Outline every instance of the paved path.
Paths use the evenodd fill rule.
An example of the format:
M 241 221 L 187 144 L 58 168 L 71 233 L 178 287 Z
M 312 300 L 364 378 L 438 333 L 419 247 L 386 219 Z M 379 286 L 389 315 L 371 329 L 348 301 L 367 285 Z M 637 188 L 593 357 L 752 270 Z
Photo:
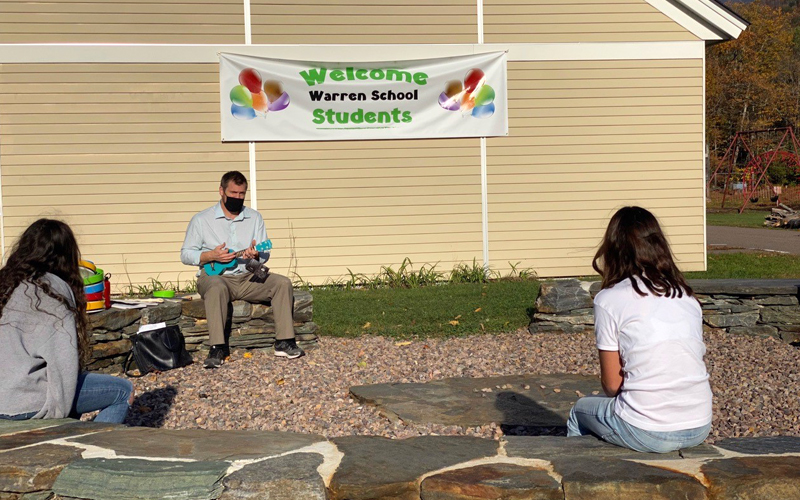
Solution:
M 755 250 L 767 250 L 800 255 L 800 231 L 787 229 L 747 228 L 720 226 L 707 226 L 707 239 L 710 250 L 740 249 Z

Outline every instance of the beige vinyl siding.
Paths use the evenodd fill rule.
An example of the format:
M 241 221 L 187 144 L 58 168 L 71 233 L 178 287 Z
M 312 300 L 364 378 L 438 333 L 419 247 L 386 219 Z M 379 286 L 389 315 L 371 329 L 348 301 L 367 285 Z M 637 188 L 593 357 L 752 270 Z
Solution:
M 643 0 L 573 0 L 569 1 L 553 0 L 484 0 L 484 30 L 486 43 L 546 43 L 678 41 L 698 40 L 697 37 Z
M 178 261 L 186 226 L 192 215 L 218 201 L 217 186 L 222 172 L 233 169 L 248 171 L 247 144 L 220 143 L 218 66 L 214 64 L 32 64 L 0 66 L 0 157 L 6 250 L 32 221 L 43 216 L 53 216 L 67 221 L 75 231 L 84 256 L 112 274 L 115 287 L 145 283 L 151 278 L 183 282 L 193 278 L 194 271 Z
M 482 261 L 480 172 L 480 151 L 478 139 L 369 141 L 306 143 L 263 143 L 257 145 L 259 206 L 274 246 L 271 268 L 317 284 L 354 273 L 376 274 L 384 266 L 391 266 L 396 270 L 405 258 L 409 258 L 417 270 L 423 264 L 437 264 L 437 269 L 448 271 L 458 262 Z
M 300 3 L 293 3 L 282 0 L 251 0 L 252 41 L 256 44 L 361 44 L 444 43 L 449 44 L 476 43 L 478 39 L 477 16 L 477 3 L 473 0 L 377 0 L 370 0 L 355 2 L 343 0 L 304 0 Z
M 41 2 L 23 1 L 0 1 L 0 43 L 180 43 L 229 44 L 244 43 L 244 0 L 185 0 L 177 2 L 150 0 L 94 0 Z M 251 0 L 252 42 L 260 44 L 295 44 L 477 43 L 477 3 L 473 0 L 372 0 L 354 3 L 342 0 L 304 0 L 300 4 L 281 0 Z M 486 43 L 669 41 L 698 40 L 698 38 L 643 0 L 576 0 L 568 2 L 553 0 L 484 0 L 484 30 Z
M 185 0 L 181 1 L 107 0 L 53 1 L 48 2 L 5 0 L 0 3 L 0 43 L 176 43 L 229 44 L 244 43 L 244 2 L 240 0 Z
M 591 260 L 611 214 L 622 205 L 637 204 L 652 210 L 661 220 L 683 270 L 700 270 L 704 268 L 703 203 L 703 60 L 626 61 L 509 62 L 510 137 L 488 139 L 489 253 L 492 262 L 497 269 L 509 269 L 508 263 L 533 268 L 542 276 L 591 275 Z
M 186 282 L 194 272 L 179 262 L 178 252 L 191 215 L 217 201 L 216 184 L 222 172 L 233 169 L 249 172 L 246 143 L 220 143 L 217 64 L 30 64 L 0 66 L 0 146 L 6 249 L 29 223 L 43 215 L 61 216 L 75 228 L 85 256 L 113 274 L 115 286 L 146 283 L 149 278 Z M 632 202 L 651 208 L 662 219 L 683 268 L 700 269 L 703 265 L 702 120 L 702 60 L 664 60 L 650 61 L 509 62 L 510 137 L 488 139 L 489 248 L 492 267 L 507 272 L 510 264 L 534 268 L 542 277 L 589 274 L 591 256 L 613 209 Z M 416 266 L 433 263 L 446 272 L 459 262 L 482 261 L 479 139 L 438 140 L 259 143 L 257 149 L 259 207 L 275 245 L 271 268 L 317 284 L 352 273 L 375 274 L 383 265 L 397 268 L 406 257 Z

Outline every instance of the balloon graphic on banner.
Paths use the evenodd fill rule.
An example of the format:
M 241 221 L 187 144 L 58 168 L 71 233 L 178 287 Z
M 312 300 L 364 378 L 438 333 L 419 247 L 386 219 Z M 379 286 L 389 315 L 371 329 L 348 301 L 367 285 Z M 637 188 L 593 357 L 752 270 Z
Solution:
M 445 90 L 439 97 L 439 103 L 441 107 L 447 110 L 454 111 L 459 110 L 461 106 L 461 98 L 463 91 L 463 86 L 461 80 L 454 80 L 447 82 Z
M 252 107 L 255 111 L 266 112 L 268 111 L 268 101 L 267 96 L 262 90 L 258 93 L 254 93 L 252 96 Z
M 495 97 L 495 92 L 493 88 L 487 85 L 483 85 L 475 94 L 475 102 L 476 106 L 480 106 L 492 103 Z
M 233 117 L 238 119 L 245 120 L 249 120 L 254 119 L 256 115 L 254 109 L 250 107 L 237 106 L 236 104 L 231 104 L 231 113 Z
M 273 80 L 269 80 L 264 83 L 264 91 L 266 94 L 269 101 L 269 111 L 280 111 L 288 107 L 290 102 L 289 95 L 284 91 L 282 82 Z
M 458 80 L 453 80 L 446 83 L 445 89 L 439 96 L 438 103 L 444 109 L 450 111 L 461 111 L 463 115 L 470 115 L 476 118 L 487 118 L 493 115 L 495 110 L 494 100 L 496 96 L 495 90 L 486 83 L 485 73 L 480 68 L 473 68 L 466 73 L 463 83 Z
M 467 92 L 474 92 L 478 87 L 482 85 L 485 80 L 485 75 L 483 71 L 476 68 L 469 71 L 465 77 L 464 86 Z
M 231 102 L 239 106 L 248 107 L 252 107 L 252 96 L 250 91 L 246 87 L 239 85 L 231 89 L 230 96 Z
M 262 80 L 260 74 L 255 70 L 251 68 L 248 68 L 241 71 L 238 79 L 240 84 L 248 88 L 252 93 L 256 94 L 261 91 Z
M 238 82 L 240 83 L 232 88 L 229 95 L 231 102 L 231 113 L 234 118 L 245 120 L 251 120 L 260 115 L 265 117 L 268 112 L 281 111 L 290 105 L 289 95 L 284 90 L 281 82 L 274 80 L 264 80 L 259 72 L 252 68 L 246 68 L 239 73 Z

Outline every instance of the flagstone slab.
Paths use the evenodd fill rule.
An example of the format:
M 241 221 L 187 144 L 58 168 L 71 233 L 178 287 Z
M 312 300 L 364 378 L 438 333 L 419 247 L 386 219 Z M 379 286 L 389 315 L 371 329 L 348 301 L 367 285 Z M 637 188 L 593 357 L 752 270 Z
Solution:
M 138 427 L 120 429 L 112 434 L 101 434 L 83 437 L 73 440 L 77 442 L 114 450 L 118 456 L 168 458 L 188 458 L 198 460 L 232 460 L 253 459 L 276 455 L 297 450 L 315 443 L 325 441 L 324 437 L 318 435 L 267 431 L 221 431 L 198 429 L 170 430 Z
M 111 331 L 121 329 L 141 319 L 142 309 L 129 309 L 125 310 L 115 309 L 109 309 L 98 313 L 89 315 L 89 329 L 93 330 L 102 329 Z
M 21 496 L 18 500 L 52 500 L 55 496 L 53 492 L 48 490 L 48 491 L 35 492 L 31 493 L 26 493 Z
M 800 437 L 790 436 L 775 436 L 771 437 L 737 438 L 724 439 L 714 444 L 720 448 L 740 453 L 754 455 L 770 454 L 793 453 L 800 453 Z
M 800 456 L 767 457 L 757 456 L 755 457 L 743 457 L 721 460 L 715 460 L 703 465 L 701 469 L 709 484 L 709 490 L 712 494 L 714 499 L 767 499 L 796 500 L 800 499 Z
M 428 477 L 421 484 L 421 500 L 534 500 L 564 500 L 564 495 L 560 483 L 543 470 L 530 467 L 508 464 L 489 464 L 450 471 Z
M 76 419 L 64 418 L 66 419 L 32 419 L 15 421 L 11 420 L 4 420 L 0 419 L 0 436 L 3 436 L 19 432 L 24 432 L 49 427 L 54 427 L 65 424 L 78 422 Z
M 119 425 L 104 423 L 85 422 L 68 419 L 63 419 L 64 424 L 53 426 L 33 428 L 24 432 L 18 432 L 11 434 L 0 436 L 0 451 L 13 449 L 18 447 L 27 446 L 56 439 L 67 438 L 93 433 L 104 433 L 111 430 L 124 427 Z M 58 420 L 53 420 L 50 422 L 55 422 Z
M 503 440 L 505 452 L 510 457 L 547 460 L 560 456 L 593 457 L 605 457 L 625 459 L 650 460 L 679 460 L 687 458 L 722 458 L 720 452 L 710 445 L 704 445 L 668 453 L 642 453 L 608 443 L 593 436 L 572 437 L 568 438 L 551 436 L 505 436 Z
M 463 436 L 426 436 L 397 440 L 371 436 L 350 436 L 332 440 L 344 456 L 329 485 L 330 500 L 363 500 L 372 499 L 419 500 L 419 479 L 425 474 L 474 459 L 495 456 L 499 450 L 497 441 Z
M 316 469 L 324 462 L 320 454 L 298 453 L 262 461 L 246 466 L 226 477 L 223 481 L 225 489 L 219 500 L 260 500 L 264 499 L 273 500 L 327 500 L 327 492 L 324 482 Z
M 580 281 L 576 279 L 569 279 L 567 280 L 559 280 L 555 282 L 542 282 L 540 292 L 536 302 L 537 310 L 540 313 L 559 314 L 567 313 L 575 309 L 588 308 L 593 308 L 593 303 L 592 298 L 588 290 L 583 288 Z
M 10 492 L 21 493 L 41 491 L 50 489 L 59 473 L 69 464 L 81 458 L 81 449 L 72 447 L 49 444 L 43 444 L 17 450 L 0 452 L 0 492 Z
M 496 423 L 511 426 L 540 427 L 565 426 L 571 407 L 578 398 L 578 392 L 585 395 L 602 390 L 597 377 L 568 374 L 549 375 L 521 375 L 485 378 L 471 378 L 461 377 L 438 380 L 426 383 L 396 383 L 355 386 L 350 389 L 351 395 L 364 404 L 375 405 L 390 418 L 398 418 L 407 422 L 430 423 L 449 425 L 474 426 Z
M 94 458 L 78 460 L 67 466 L 57 478 L 52 488 L 55 493 L 62 496 L 93 500 L 129 500 L 176 499 L 211 500 L 218 498 L 223 491 L 222 480 L 230 463 L 219 461 L 177 462 L 163 461 L 152 461 L 137 459 L 116 459 Z
M 586 458 L 575 456 L 571 457 L 551 457 L 554 471 L 562 476 L 562 484 L 565 500 L 601 500 L 634 499 L 638 500 L 669 499 L 705 500 L 709 497 L 706 489 L 698 480 L 691 476 L 666 469 L 613 458 Z
M 721 458 L 722 454 L 716 446 L 705 444 L 701 444 L 690 448 L 685 448 L 678 451 L 678 454 L 685 459 L 698 459 Z

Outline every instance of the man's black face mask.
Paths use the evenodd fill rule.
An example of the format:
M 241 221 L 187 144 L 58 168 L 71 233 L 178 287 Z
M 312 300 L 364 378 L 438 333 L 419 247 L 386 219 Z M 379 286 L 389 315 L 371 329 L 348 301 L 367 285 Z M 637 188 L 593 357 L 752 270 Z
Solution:
M 224 203 L 225 208 L 231 213 L 236 214 L 240 213 L 242 211 L 244 204 L 244 199 L 234 198 L 226 196 Z

